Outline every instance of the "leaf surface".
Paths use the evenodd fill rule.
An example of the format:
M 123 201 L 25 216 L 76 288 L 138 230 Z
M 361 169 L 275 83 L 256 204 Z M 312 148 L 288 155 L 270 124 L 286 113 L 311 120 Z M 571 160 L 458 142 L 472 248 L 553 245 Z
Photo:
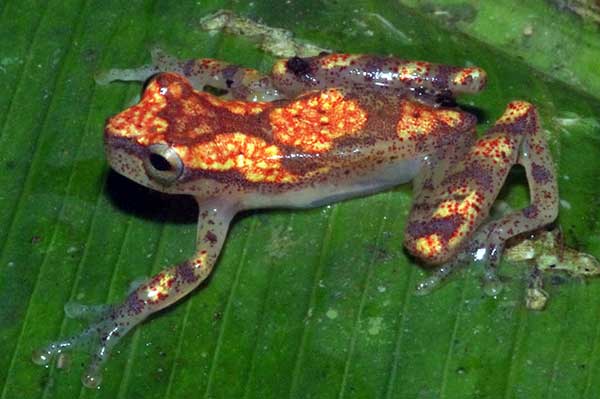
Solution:
M 199 27 L 200 18 L 221 8 L 291 31 L 300 39 L 337 51 L 388 54 L 449 64 L 482 66 L 491 78 L 486 92 L 460 101 L 482 111 L 482 128 L 490 125 L 512 99 L 524 99 L 537 104 L 558 167 L 561 202 L 560 224 L 567 244 L 600 257 L 600 76 L 594 72 L 600 55 L 598 27 L 548 3 L 523 0 L 509 9 L 488 2 L 440 1 L 430 2 L 365 0 L 350 2 L 303 0 L 287 2 L 177 2 L 133 0 L 127 2 L 6 0 L 0 4 L 0 281 L 0 398 L 281 398 L 531 398 L 600 398 L 600 384 L 596 379 L 600 364 L 600 282 L 557 276 L 546 277 L 552 301 L 544 312 L 530 312 L 523 307 L 528 266 L 504 263 L 505 289 L 497 299 L 483 295 L 477 266 L 456 275 L 447 284 L 425 297 L 414 296 L 414 286 L 425 274 L 402 250 L 402 233 L 412 199 L 409 185 L 383 193 L 313 210 L 248 212 L 237 217 L 213 277 L 190 297 L 146 322 L 122 341 L 106 366 L 102 390 L 82 389 L 79 378 L 86 355 L 77 353 L 66 369 L 35 367 L 29 359 L 33 348 L 82 329 L 82 323 L 64 318 L 65 302 L 104 303 L 121 301 L 131 283 L 191 254 L 195 230 L 195 206 L 183 197 L 169 197 L 148 191 L 109 171 L 101 145 L 104 119 L 122 110 L 140 90 L 139 84 L 95 85 L 94 74 L 106 69 L 134 67 L 149 61 L 149 49 L 156 46 L 182 58 L 212 57 L 268 71 L 274 60 L 244 38 L 203 32 Z M 513 174 L 499 200 L 519 208 L 527 202 L 527 186 L 519 172 Z

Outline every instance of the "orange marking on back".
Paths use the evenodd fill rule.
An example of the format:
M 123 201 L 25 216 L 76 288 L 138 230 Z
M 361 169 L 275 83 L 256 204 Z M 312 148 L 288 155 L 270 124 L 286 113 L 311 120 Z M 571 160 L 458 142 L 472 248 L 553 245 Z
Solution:
M 462 122 L 463 117 L 459 112 L 445 109 L 437 109 L 409 101 L 402 101 L 400 105 L 400 117 L 396 126 L 396 131 L 400 140 L 415 140 L 433 133 L 442 128 L 450 128 L 458 126 Z
M 255 115 L 261 113 L 271 105 L 267 102 L 254 102 L 234 100 L 224 100 L 218 97 L 208 94 L 204 96 L 213 106 L 224 108 L 230 112 L 239 115 L 243 116 L 250 115 Z
M 281 164 L 282 155 L 277 146 L 268 144 L 262 139 L 237 132 L 217 134 L 213 141 L 188 147 L 187 146 L 175 147 L 185 161 L 185 165 L 209 171 L 239 171 L 248 181 L 255 182 L 287 183 L 296 181 L 297 177 L 283 168 Z
M 361 108 L 355 100 L 345 100 L 343 93 L 336 89 L 328 89 L 309 97 L 296 100 L 284 107 L 274 109 L 269 116 L 275 138 L 284 144 L 296 146 L 307 152 L 324 152 L 331 148 L 333 140 L 337 138 L 358 133 L 364 127 L 367 117 L 367 112 Z

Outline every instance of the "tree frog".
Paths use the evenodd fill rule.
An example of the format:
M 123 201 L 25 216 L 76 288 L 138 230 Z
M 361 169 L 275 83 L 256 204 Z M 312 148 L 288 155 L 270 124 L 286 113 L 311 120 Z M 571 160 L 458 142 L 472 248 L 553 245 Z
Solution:
M 193 195 L 199 207 L 196 253 L 187 261 L 167 268 L 140 284 L 123 302 L 109 308 L 80 335 L 50 344 L 34 353 L 34 362 L 46 365 L 53 356 L 93 337 L 96 345 L 90 366 L 82 377 L 85 386 L 97 386 L 101 381 L 100 368 L 119 339 L 150 315 L 174 303 L 193 291 L 211 273 L 224 243 L 232 217 L 241 210 L 276 207 L 297 208 L 313 207 L 375 192 L 413 180 L 414 200 L 404 233 L 404 247 L 423 263 L 439 267 L 438 273 L 418 287 L 426 291 L 455 265 L 473 257 L 488 265 L 487 280 L 497 282 L 493 270 L 498 263 L 506 240 L 523 232 L 535 230 L 556 220 L 558 209 L 557 183 L 552 160 L 543 136 L 535 107 L 524 101 L 512 101 L 494 125 L 479 138 L 476 134 L 476 117 L 455 106 L 456 95 L 481 92 L 487 82 L 486 72 L 476 67 L 463 68 L 380 56 L 324 53 L 313 57 L 279 59 L 268 76 L 257 71 L 211 59 L 180 61 L 156 52 L 153 66 L 109 72 L 105 79 L 150 79 L 139 102 L 107 120 L 104 135 L 106 156 L 113 170 L 146 187 L 166 193 Z M 486 219 L 511 167 L 518 163 L 525 168 L 530 189 L 531 205 L 491 221 Z M 218 97 L 208 86 L 226 93 Z

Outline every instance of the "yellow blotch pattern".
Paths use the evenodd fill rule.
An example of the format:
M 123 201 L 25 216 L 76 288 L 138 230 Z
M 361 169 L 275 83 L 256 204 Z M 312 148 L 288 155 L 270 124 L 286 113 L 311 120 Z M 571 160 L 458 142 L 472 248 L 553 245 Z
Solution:
M 524 101 L 514 101 L 509 103 L 505 112 L 495 124 L 505 124 L 512 123 L 524 116 L 534 108 L 532 104 Z
M 397 69 L 398 75 L 398 79 L 404 82 L 422 83 L 429 73 L 431 69 L 431 64 L 426 62 L 418 61 L 408 61 L 399 65 Z
M 280 76 L 284 75 L 287 71 L 287 64 L 288 60 L 287 58 L 285 59 L 281 59 L 277 60 L 273 66 L 272 71 L 272 75 L 276 76 Z
M 473 156 L 482 157 L 495 163 L 506 164 L 512 164 L 512 155 L 516 149 L 515 144 L 509 137 L 503 134 L 502 134 L 490 137 L 486 137 L 479 139 L 471 149 L 471 153 Z
M 343 93 L 336 89 L 329 89 L 318 93 L 317 95 L 297 100 L 284 107 L 274 109 L 269 115 L 271 125 L 275 138 L 282 143 L 298 147 L 307 152 L 317 153 L 326 151 L 331 148 L 333 140 L 340 137 L 359 133 L 366 123 L 368 113 L 354 100 L 345 99 Z
M 160 87 L 156 81 L 152 81 L 147 88 L 141 101 L 137 104 L 127 109 L 108 120 L 106 127 L 107 132 L 115 136 L 130 137 L 135 137 L 150 134 L 161 134 L 166 131 L 168 124 L 166 120 L 156 117 L 156 114 L 166 106 L 167 102 L 164 96 L 160 92 Z
M 175 274 L 171 270 L 167 270 L 161 272 L 157 275 L 153 277 L 151 281 L 144 286 L 140 287 L 144 290 L 144 295 L 147 300 L 152 303 L 157 303 L 166 298 L 169 294 L 170 289 L 172 285 L 175 280 Z
M 415 242 L 415 247 L 416 251 L 424 257 L 427 258 L 435 257 L 443 251 L 443 246 L 439 234 L 430 234 L 430 235 L 423 237 L 418 238 Z
M 230 112 L 241 116 L 254 115 L 259 114 L 271 105 L 267 102 L 254 102 L 234 100 L 224 100 L 216 96 L 211 95 L 207 93 L 204 96 L 212 105 L 226 109 Z
M 351 63 L 361 58 L 363 56 L 356 54 L 357 55 L 347 54 L 331 54 L 331 55 L 323 57 L 319 59 L 321 68 L 326 69 L 330 69 L 338 67 L 346 67 L 351 65 Z
M 217 134 L 212 141 L 187 147 L 175 147 L 186 164 L 192 167 L 210 171 L 239 171 L 248 181 L 258 182 L 290 183 L 298 180 L 296 176 L 284 169 L 281 165 L 282 154 L 277 146 L 267 144 L 263 139 L 241 133 L 240 132 Z
M 485 82 L 486 76 L 485 71 L 480 68 L 476 67 L 470 67 L 468 68 L 463 68 L 452 77 L 452 84 L 459 87 L 462 86 L 466 86 L 470 84 L 472 80 L 481 81 Z
M 400 106 L 400 117 L 396 127 L 396 131 L 400 140 L 414 140 L 419 139 L 432 133 L 441 128 L 446 127 L 450 128 L 458 126 L 461 122 L 463 118 L 459 112 L 445 109 L 437 109 L 419 104 L 419 103 L 408 101 L 403 101 Z
M 461 215 L 462 221 L 448 242 L 448 248 L 453 248 L 461 243 L 463 239 L 469 235 L 476 225 L 475 222 L 477 217 L 481 211 L 481 206 L 483 202 L 483 196 L 475 190 L 471 190 L 462 200 L 448 200 L 441 203 L 434 214 L 434 217 L 440 217 L 456 215 Z M 460 188 L 451 193 L 457 195 L 463 195 Z

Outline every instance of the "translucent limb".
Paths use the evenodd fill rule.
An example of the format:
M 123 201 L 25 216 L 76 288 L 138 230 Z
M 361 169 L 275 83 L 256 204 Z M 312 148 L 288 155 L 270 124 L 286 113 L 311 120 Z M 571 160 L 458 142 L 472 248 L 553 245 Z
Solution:
M 82 377 L 83 385 L 92 388 L 97 387 L 101 382 L 101 367 L 108 358 L 113 347 L 133 328 L 155 312 L 168 306 L 189 294 L 209 275 L 217 259 L 226 235 L 230 221 L 235 213 L 234 209 L 222 204 L 200 204 L 196 254 L 190 259 L 182 263 L 165 269 L 148 279 L 131 292 L 122 303 L 112 306 L 87 306 L 75 304 L 68 304 L 65 309 L 69 315 L 81 318 L 97 317 L 96 321 L 79 334 L 66 339 L 54 342 L 34 352 L 32 357 L 36 364 L 47 366 L 54 356 L 74 348 L 91 344 L 93 348 L 90 362 Z
M 442 266 L 441 276 L 445 277 L 450 269 L 445 265 L 455 263 L 455 259 L 465 260 L 471 257 L 484 264 L 484 292 L 495 297 L 503 289 L 496 272 L 507 240 L 522 233 L 536 230 L 551 223 L 556 219 L 558 211 L 558 192 L 555 172 L 548 148 L 539 127 L 537 113 L 534 106 L 525 102 L 516 101 L 509 104 L 505 112 L 492 128 L 474 142 L 470 149 L 456 162 L 450 162 L 442 169 L 443 177 L 437 180 L 437 184 L 424 185 L 417 190 L 418 196 L 415 200 L 405 235 L 405 244 L 409 252 L 428 263 Z M 485 221 L 511 167 L 516 164 L 522 165 L 526 171 L 530 192 L 531 204 L 523 209 L 511 212 L 495 220 Z M 423 287 L 431 287 L 438 279 L 435 275 Z

